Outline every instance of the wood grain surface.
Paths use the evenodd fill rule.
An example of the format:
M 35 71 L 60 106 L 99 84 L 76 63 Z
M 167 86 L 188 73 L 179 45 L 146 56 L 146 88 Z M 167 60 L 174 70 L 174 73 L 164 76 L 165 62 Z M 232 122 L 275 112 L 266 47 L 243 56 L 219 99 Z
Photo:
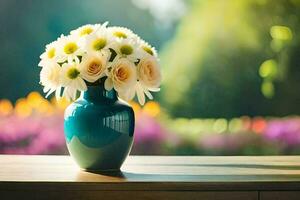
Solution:
M 93 173 L 80 170 L 69 156 L 24 156 L 0 155 L 0 199 L 17 199 L 21 197 L 27 197 L 31 199 L 58 199 L 62 195 L 66 199 L 99 199 L 100 195 L 104 199 L 158 199 L 187 199 L 225 199 L 284 199 L 299 196 L 300 186 L 300 156 L 230 156 L 226 157 L 188 156 L 129 156 L 120 172 Z M 44 192 L 49 195 L 43 196 Z

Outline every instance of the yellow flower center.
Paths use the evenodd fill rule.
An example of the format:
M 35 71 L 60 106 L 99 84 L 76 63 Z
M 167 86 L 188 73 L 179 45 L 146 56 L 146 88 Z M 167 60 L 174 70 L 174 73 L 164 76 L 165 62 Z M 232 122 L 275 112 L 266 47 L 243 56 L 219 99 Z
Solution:
M 77 44 L 74 42 L 71 42 L 67 43 L 64 47 L 64 52 L 67 54 L 73 54 L 78 48 Z
M 96 39 L 96 40 L 92 42 L 92 48 L 97 51 L 103 49 L 106 45 L 106 39 L 104 38 L 100 38 Z
M 147 46 L 143 46 L 142 49 L 148 53 L 153 56 L 154 54 L 151 48 Z
M 81 36 L 87 35 L 93 32 L 93 29 L 90 27 L 86 27 L 82 29 L 79 34 Z
M 125 55 L 129 55 L 133 53 L 133 49 L 132 46 L 128 45 L 124 45 L 120 47 L 120 50 L 121 54 Z
M 55 48 L 50 48 L 52 49 L 48 50 L 47 55 L 49 59 L 51 59 L 55 56 L 55 52 L 56 52 Z
M 68 69 L 67 73 L 67 77 L 71 79 L 75 79 L 79 76 L 80 72 L 79 71 L 76 67 L 71 67 L 73 68 Z
M 120 31 L 117 31 L 112 34 L 115 36 L 121 38 L 127 38 L 127 35 L 124 33 Z

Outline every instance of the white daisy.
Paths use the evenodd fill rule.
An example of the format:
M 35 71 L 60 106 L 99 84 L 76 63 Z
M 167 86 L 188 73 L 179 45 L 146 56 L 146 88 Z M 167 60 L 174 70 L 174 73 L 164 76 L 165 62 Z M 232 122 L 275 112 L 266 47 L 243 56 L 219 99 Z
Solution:
M 54 62 L 47 62 L 49 63 L 44 63 L 43 67 L 40 73 L 40 84 L 44 86 L 43 92 L 47 93 L 46 96 L 47 97 L 52 93 L 55 91 L 56 98 L 58 98 L 60 97 L 61 89 L 61 83 L 60 79 L 61 75 L 61 66 Z
M 140 52 L 138 46 L 138 45 L 135 40 L 131 39 L 118 39 L 120 40 L 116 40 L 111 46 L 111 47 L 117 54 L 117 55 L 115 59 L 123 58 L 124 57 L 134 63 L 138 61 L 138 56 L 139 58 Z
M 104 52 L 110 52 L 109 49 L 110 48 L 113 41 L 113 40 L 112 36 L 108 33 L 106 29 L 102 28 L 99 29 L 93 33 L 87 36 L 83 44 L 83 48 L 88 52 L 86 53 Z
M 71 63 L 64 63 L 62 66 L 62 85 L 64 88 L 63 96 L 67 98 L 68 99 L 74 100 L 76 99 L 77 91 L 86 91 L 87 89 L 86 83 L 84 81 L 81 75 L 80 66 L 79 68 L 79 63 L 73 62 Z
M 150 94 L 150 90 L 152 92 L 159 92 L 160 90 L 160 88 L 148 88 L 144 87 L 144 85 L 139 82 L 138 81 L 136 88 L 136 92 L 138 99 L 139 103 L 142 105 L 144 105 L 145 101 L 145 94 L 151 101 L 153 98 L 153 97 L 151 93 Z
M 155 92 L 160 91 L 161 75 L 158 56 L 155 48 L 140 38 L 129 29 L 122 27 L 106 27 L 108 23 L 101 24 L 85 25 L 74 30 L 67 36 L 62 35 L 54 42 L 47 45 L 44 53 L 40 56 L 41 60 L 39 66 L 43 67 L 40 74 L 40 82 L 44 87 L 44 91 L 48 96 L 54 92 L 58 98 L 62 95 L 68 99 L 75 100 L 79 92 L 87 90 L 87 83 L 99 84 L 97 81 L 106 76 L 104 86 L 106 90 L 116 90 L 119 97 L 127 101 L 133 99 L 136 95 L 139 102 L 143 105 L 147 97 L 152 100 L 153 96 L 150 92 Z
M 83 55 L 82 60 L 79 66 L 80 66 L 81 77 L 85 79 L 86 81 L 90 82 L 94 82 L 98 80 L 100 78 L 104 76 L 105 76 L 105 71 L 107 67 L 107 64 L 109 56 L 107 53 L 103 53 L 95 52 L 96 53 L 84 54 L 84 57 Z
M 82 37 L 87 36 L 94 33 L 95 32 L 100 28 L 102 27 L 105 28 L 108 23 L 107 22 L 102 25 L 100 24 L 91 25 L 91 24 L 84 25 L 76 29 L 71 31 L 70 34 L 73 35 L 77 36 L 78 37 Z
M 50 61 L 55 61 L 55 60 L 57 57 L 57 41 L 55 41 L 51 43 L 47 45 L 46 44 L 46 49 L 44 53 L 40 56 L 41 61 L 39 62 L 38 66 L 42 67 L 48 63 Z
M 141 105 L 144 105 L 146 100 L 146 96 L 151 100 L 154 98 L 150 92 L 150 91 L 155 92 L 161 91 L 160 90 L 160 88 L 148 88 L 143 85 L 140 81 L 138 81 L 135 86 L 129 89 L 129 90 L 124 93 L 120 95 L 121 98 L 127 101 L 132 100 L 136 94 L 138 100 Z
M 58 43 L 58 54 L 57 61 L 61 63 L 65 62 L 66 61 L 70 62 L 70 63 L 74 61 L 78 62 L 79 61 L 78 56 L 82 56 L 84 52 L 80 45 L 80 41 L 79 38 L 73 35 L 66 36 L 62 35 L 61 36 L 57 41 Z
M 139 37 L 135 34 L 129 29 L 124 27 L 119 27 L 116 26 L 112 27 L 108 27 L 107 29 L 112 36 L 118 39 L 118 38 L 121 39 L 133 39 L 137 40 Z
M 139 47 L 141 50 L 143 56 L 149 56 L 147 55 L 153 56 L 157 59 L 158 59 L 158 55 L 156 49 L 153 47 L 148 43 L 141 39 L 138 41 Z

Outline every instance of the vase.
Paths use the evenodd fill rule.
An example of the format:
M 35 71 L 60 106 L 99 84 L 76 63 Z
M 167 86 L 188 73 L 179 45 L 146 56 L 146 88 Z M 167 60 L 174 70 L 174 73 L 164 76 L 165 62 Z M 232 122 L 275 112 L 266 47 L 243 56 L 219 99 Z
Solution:
M 88 171 L 112 171 L 119 170 L 122 164 L 128 155 L 130 151 L 133 142 L 134 126 L 134 113 L 132 108 L 126 103 L 118 99 L 115 90 L 105 91 L 103 83 L 99 86 L 88 86 L 88 89 L 82 94 L 80 98 L 68 106 L 65 111 L 64 120 L 64 131 L 67 145 L 70 155 L 81 168 Z

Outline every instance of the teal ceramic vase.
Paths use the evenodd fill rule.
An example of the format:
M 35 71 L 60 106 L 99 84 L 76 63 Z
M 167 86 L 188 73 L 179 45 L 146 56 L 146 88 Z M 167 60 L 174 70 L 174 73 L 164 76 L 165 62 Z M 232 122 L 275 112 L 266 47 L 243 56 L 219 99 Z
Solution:
M 118 100 L 115 90 L 108 91 L 104 90 L 103 84 L 99 86 L 88 86 L 88 90 L 77 100 L 68 106 L 65 111 L 64 122 L 64 129 L 67 146 L 70 154 L 81 168 L 88 171 L 112 171 L 119 170 L 122 164 L 128 155 L 130 151 L 133 142 L 134 126 L 134 113 L 132 108 L 125 102 Z

